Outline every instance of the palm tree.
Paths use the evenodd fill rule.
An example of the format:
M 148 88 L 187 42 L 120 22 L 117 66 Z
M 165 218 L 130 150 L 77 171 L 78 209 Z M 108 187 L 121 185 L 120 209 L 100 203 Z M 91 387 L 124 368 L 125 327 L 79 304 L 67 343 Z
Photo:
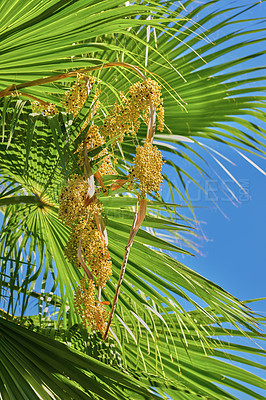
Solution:
M 120 0 L 3 0 L 0 5 L 1 25 L 0 81 L 1 121 L 0 165 L 2 184 L 0 207 L 3 215 L 1 233 L 0 399 L 22 399 L 204 399 L 221 400 L 236 399 L 226 390 L 235 389 L 255 399 L 263 399 L 261 392 L 266 383 L 260 376 L 246 370 L 248 366 L 263 368 L 259 360 L 266 353 L 253 341 L 247 344 L 239 339 L 248 337 L 258 341 L 263 338 L 259 326 L 264 321 L 243 302 L 179 262 L 180 255 L 196 251 L 188 235 L 193 233 L 193 218 L 183 215 L 184 209 L 176 204 L 181 200 L 194 213 L 185 185 L 186 179 L 196 182 L 181 165 L 184 160 L 204 177 L 208 177 L 208 167 L 204 171 L 197 160 L 204 159 L 200 137 L 234 146 L 239 151 L 261 156 L 265 153 L 263 140 L 265 132 L 259 125 L 263 119 L 260 75 L 251 75 L 261 69 L 244 67 L 247 60 L 261 57 L 262 52 L 254 52 L 254 45 L 264 40 L 261 19 L 246 19 L 244 11 L 255 6 L 258 11 L 263 4 L 253 1 L 245 6 L 219 0 L 163 2 L 124 2 Z M 112 277 L 100 284 L 100 270 L 96 271 L 99 296 L 90 310 L 105 310 L 107 322 L 90 323 L 92 330 L 77 309 L 82 310 L 89 284 L 94 285 L 95 277 L 90 269 L 91 254 L 81 240 L 88 226 L 80 230 L 81 216 L 91 207 L 101 207 L 105 212 L 96 213 L 94 222 L 102 251 L 102 260 L 112 261 Z M 77 213 L 70 198 L 71 185 L 85 200 Z M 162 123 L 162 105 L 159 96 L 160 86 L 165 115 L 163 132 L 155 130 L 155 107 Z M 157 194 L 153 190 L 158 188 L 160 157 L 159 149 L 163 155 L 164 190 Z M 100 135 L 95 146 L 88 146 L 88 136 L 94 128 Z M 149 89 L 143 108 L 135 95 Z M 134 135 L 121 135 L 124 120 L 128 132 L 132 130 L 132 120 L 136 131 Z M 227 55 L 242 49 L 245 55 L 226 59 Z M 135 121 L 132 114 L 124 117 L 127 109 L 139 113 Z M 66 245 L 75 250 L 71 257 L 64 252 Z M 100 173 L 107 156 L 109 171 Z M 145 156 L 143 164 L 137 164 L 140 153 Z M 150 152 L 143 153 L 145 140 Z M 245 355 L 256 355 L 256 361 L 249 359 Z M 165 202 L 170 192 L 173 202 Z M 145 155 L 152 153 L 152 163 Z M 211 38 L 218 33 L 214 44 Z M 67 217 L 63 215 L 64 203 Z

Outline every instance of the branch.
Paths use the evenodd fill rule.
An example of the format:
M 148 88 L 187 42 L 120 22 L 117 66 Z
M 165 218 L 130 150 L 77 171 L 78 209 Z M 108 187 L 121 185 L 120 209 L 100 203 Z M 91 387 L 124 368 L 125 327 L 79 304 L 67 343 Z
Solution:
M 133 243 L 134 238 L 138 231 L 146 215 L 147 201 L 146 199 L 140 199 L 140 205 L 138 211 L 136 211 L 132 226 L 129 237 L 128 242 L 125 248 L 125 252 L 123 260 L 121 267 L 120 274 L 115 294 L 113 301 L 112 307 L 107 325 L 106 330 L 103 336 L 104 341 L 107 337 L 108 333 L 114 314 L 116 306 L 118 299 L 119 293 L 122 283 L 124 276 L 129 255 L 130 249 Z
M 20 195 L 22 196 L 11 196 L 0 199 L 0 206 L 5 206 L 13 204 L 34 204 L 40 207 L 45 207 L 55 210 L 53 211 L 58 211 L 57 207 L 50 204 L 48 204 L 42 201 L 37 195 L 31 196 L 24 196 Z
M 42 105 L 42 106 L 46 107 L 50 104 L 49 103 L 44 101 L 37 97 L 26 93 L 24 92 L 22 92 L 14 91 L 10 93 L 10 95 L 25 97 L 29 98 L 34 101 L 36 101 Z
M 113 301 L 112 307 L 107 325 L 106 330 L 103 336 L 103 340 L 106 340 L 113 317 L 118 299 L 120 288 L 121 287 L 125 272 L 128 259 L 131 246 L 132 245 L 127 245 L 125 248 L 125 252 L 121 268 L 120 273 L 119 279 L 118 281 L 116 290 L 115 295 Z
M 77 73 L 81 73 L 93 71 L 101 69 L 114 67 L 119 66 L 134 70 L 144 81 L 146 79 L 144 74 L 135 66 L 127 63 L 121 62 L 112 62 L 110 63 L 97 65 L 97 66 L 87 68 L 83 68 L 70 72 L 57 75 L 51 77 L 43 78 L 31 81 L 16 85 L 14 84 L 1 91 L 0 92 L 0 97 L 10 96 L 11 92 L 17 91 L 23 88 L 42 85 L 42 84 L 54 82 L 60 80 L 71 77 L 77 75 Z
M 153 104 L 150 99 L 149 106 L 149 123 L 147 129 L 146 141 L 152 143 L 154 138 L 156 126 L 156 113 L 154 104 Z

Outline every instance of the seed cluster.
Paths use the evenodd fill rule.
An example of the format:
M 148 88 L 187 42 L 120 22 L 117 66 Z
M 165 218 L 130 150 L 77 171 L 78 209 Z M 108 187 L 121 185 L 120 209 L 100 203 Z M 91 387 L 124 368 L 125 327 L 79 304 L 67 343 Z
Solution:
M 155 81 L 149 78 L 143 82 L 138 82 L 132 85 L 129 90 L 131 98 L 131 101 L 135 108 L 139 109 L 140 112 L 142 112 L 143 118 L 145 123 L 148 124 L 149 120 L 149 107 L 151 102 L 155 106 L 155 110 L 157 114 L 157 118 L 159 123 L 157 127 L 158 131 L 163 131 L 164 127 L 164 114 L 163 101 L 161 97 L 161 86 Z
M 75 226 L 85 220 L 86 222 L 88 213 L 85 207 L 84 209 L 84 203 L 88 190 L 88 183 L 84 177 L 78 175 L 74 175 L 70 181 L 68 182 L 68 186 L 62 187 L 61 192 L 59 199 L 60 203 L 59 213 L 59 217 L 63 220 L 66 225 L 70 227 Z
M 96 147 L 105 145 L 105 138 L 100 134 L 99 127 L 93 123 L 88 130 L 87 135 L 85 139 L 80 146 L 78 150 L 80 151 L 79 160 L 79 165 L 84 165 L 84 156 L 82 150 L 86 145 L 89 151 L 90 150 Z M 95 156 L 90 159 L 92 161 L 99 160 L 99 171 L 101 175 L 115 175 L 118 173 L 113 166 L 113 162 L 107 149 L 107 147 L 99 152 L 99 154 Z
M 87 135 L 84 142 L 87 144 L 87 148 L 90 149 L 100 146 L 105 144 L 105 139 L 101 136 L 98 125 L 93 124 L 95 125 L 91 125 L 87 133 Z
M 103 207 L 94 195 L 89 204 L 85 205 L 88 189 L 88 183 L 86 179 L 78 175 L 74 175 L 72 179 L 68 182 L 68 186 L 63 187 L 61 191 L 60 198 L 59 216 L 70 229 L 70 238 L 65 249 L 65 255 L 68 260 L 79 269 L 81 265 L 80 258 L 82 256 L 83 261 L 94 278 L 90 280 L 88 276 L 84 275 L 76 292 L 75 297 L 76 312 L 82 316 L 82 321 L 85 327 L 90 327 L 93 329 L 98 329 L 102 332 L 106 326 L 107 312 L 105 312 L 101 303 L 96 306 L 95 293 L 95 286 L 104 289 L 107 282 L 112 274 L 112 265 L 107 246 L 96 222 L 95 215 L 97 215 L 98 221 L 102 217 Z
M 89 326 L 93 327 L 95 323 L 96 306 L 95 299 L 95 286 L 93 280 L 88 280 L 85 276 L 80 279 L 80 285 L 77 289 L 75 297 L 75 306 L 77 314 L 80 315 L 84 326 L 88 325 Z
M 145 142 L 144 146 L 137 146 L 136 151 L 136 155 L 134 159 L 134 163 L 129 174 L 128 179 L 130 184 L 130 188 L 132 188 L 134 182 L 139 180 L 139 185 L 140 195 L 144 197 L 148 194 L 151 194 L 154 190 L 157 194 L 163 179 L 161 172 L 163 164 L 162 155 L 160 151 L 157 147 L 153 145 L 149 142 Z
M 53 103 L 49 103 L 48 105 L 44 105 L 38 102 L 39 101 L 35 101 L 31 103 L 32 109 L 32 111 L 35 113 L 42 114 L 48 116 L 52 116 L 58 113 L 58 111 L 56 107 Z
M 87 200 L 89 186 L 88 181 L 83 177 L 78 175 L 74 175 L 66 187 L 63 187 L 60 196 L 60 200 L 59 217 L 63 220 L 65 224 L 71 228 L 70 238 L 65 249 L 65 255 L 68 260 L 78 268 L 85 265 L 91 276 L 85 275 L 81 278 L 80 285 L 77 289 L 75 295 L 75 304 L 76 312 L 81 316 L 83 325 L 92 329 L 97 329 L 103 334 L 105 330 L 108 314 L 103 305 L 100 301 L 96 301 L 96 285 L 99 289 L 99 294 L 104 287 L 112 274 L 112 265 L 107 246 L 96 222 L 102 215 L 103 209 L 101 204 L 94 195 L 87 203 Z M 72 86 L 70 90 L 65 93 L 65 97 L 63 103 L 68 112 L 71 112 L 75 118 L 81 108 L 84 104 L 88 95 L 96 79 L 93 77 L 88 77 L 84 74 L 78 74 L 77 79 Z M 101 134 L 97 125 L 91 124 L 88 130 L 85 138 L 78 149 L 79 155 L 80 165 L 84 165 L 84 146 L 89 150 L 105 144 L 105 139 Z M 108 152 L 104 149 L 97 155 L 93 158 L 95 159 L 104 157 L 99 171 L 104 174 L 117 173 L 111 169 L 112 165 Z M 100 92 L 97 87 L 94 99 L 94 103 L 92 109 L 92 115 L 88 117 L 81 128 L 81 132 L 87 127 L 91 120 L 92 116 L 96 113 L 100 103 L 98 99 Z
M 76 82 L 72 85 L 71 89 L 65 92 L 65 96 L 62 104 L 66 109 L 69 113 L 73 113 L 74 118 L 75 118 L 87 99 L 88 92 L 92 87 L 97 78 L 93 77 L 88 77 L 86 74 L 78 73 Z
M 95 295 L 94 297 L 95 290 L 95 286 L 92 280 L 87 280 L 84 276 L 80 281 L 80 285 L 77 290 L 74 303 L 77 314 L 80 315 L 82 322 L 85 327 L 90 326 L 94 330 L 99 330 L 103 335 L 105 331 L 106 321 L 108 316 L 106 311 L 103 306 L 100 302 L 95 302 Z
M 84 326 L 104 333 L 107 323 L 108 313 L 104 307 L 108 302 L 100 302 L 101 294 L 112 274 L 112 264 L 104 235 L 103 208 L 97 197 L 98 190 L 91 196 L 91 179 L 89 175 L 87 163 L 93 161 L 99 162 L 98 172 L 102 175 L 113 175 L 117 173 L 114 167 L 113 154 L 104 146 L 107 138 L 111 139 L 117 136 L 121 143 L 126 135 L 136 136 L 142 120 L 147 124 L 149 123 L 151 105 L 154 105 L 157 117 L 159 131 L 164 129 L 164 112 L 160 86 L 154 80 L 148 79 L 143 82 L 138 82 L 131 86 L 127 96 L 120 91 L 120 104 L 116 103 L 104 120 L 102 126 L 95 125 L 92 121 L 100 105 L 98 98 L 101 90 L 96 89 L 91 114 L 86 120 L 81 129 L 81 133 L 86 128 L 86 136 L 77 150 L 79 154 L 79 162 L 80 166 L 86 165 L 85 172 L 86 178 L 80 175 L 73 175 L 67 186 L 63 187 L 60 196 L 59 216 L 70 229 L 70 238 L 65 249 L 65 256 L 73 265 L 84 270 L 84 274 L 75 293 L 75 304 L 76 312 L 80 315 Z M 137 146 L 134 161 L 128 178 L 130 189 L 135 182 L 139 182 L 140 195 L 144 197 L 154 191 L 158 193 L 162 180 L 161 170 L 163 164 L 161 152 L 147 140 L 143 147 Z M 66 92 L 63 102 L 64 107 L 76 117 L 97 78 L 77 73 L 77 78 L 70 90 Z M 90 157 L 90 150 L 100 146 L 104 147 L 99 153 L 88 160 L 84 160 L 84 149 L 88 149 L 88 157 Z M 96 297 L 96 288 L 99 292 Z
M 79 268 L 80 264 L 78 257 L 78 248 L 80 242 L 82 257 L 92 273 L 96 278 L 96 285 L 104 288 L 112 273 L 112 265 L 106 244 L 102 239 L 101 235 L 94 222 L 93 222 L 84 226 L 76 226 L 71 233 L 70 239 L 65 250 L 65 254 L 68 260 Z
M 74 83 L 69 91 L 65 92 L 65 97 L 62 103 L 68 111 L 73 113 L 74 117 L 76 116 L 86 100 L 89 91 L 95 82 L 96 78 L 94 77 L 89 77 L 84 74 L 77 74 L 77 81 Z M 94 148 L 105 144 L 106 138 L 101 134 L 100 129 L 97 125 L 91 123 L 85 138 L 79 147 L 78 152 L 80 153 L 79 160 L 79 165 L 84 165 L 84 156 L 81 150 L 83 150 L 86 145 L 89 151 Z M 103 175 L 113 175 L 117 174 L 112 162 L 110 155 L 107 149 L 103 149 L 100 153 L 91 159 L 91 162 L 100 158 L 99 172 Z M 99 99 L 100 89 L 96 87 L 93 103 L 92 112 L 91 114 L 95 115 L 100 105 Z M 91 121 L 92 115 L 88 116 L 83 125 L 80 133 L 86 128 Z
M 155 81 L 149 78 L 143 82 L 138 82 L 132 85 L 129 90 L 129 98 L 122 92 L 120 92 L 120 104 L 116 103 L 111 110 L 107 117 L 105 118 L 103 126 L 101 128 L 101 132 L 104 137 L 108 136 L 111 138 L 118 136 L 118 141 L 122 142 L 126 134 L 135 137 L 140 127 L 141 121 L 141 117 L 147 125 L 149 120 L 150 104 L 153 104 L 157 113 L 157 118 L 159 123 L 157 129 L 161 131 L 164 129 L 164 114 L 163 101 L 161 97 L 161 86 Z
M 106 310 L 102 304 L 100 303 L 98 303 L 96 307 L 95 316 L 95 329 L 97 329 L 102 333 L 100 334 L 104 335 L 106 327 L 106 322 L 108 318 L 108 314 Z
M 101 126 L 101 132 L 104 137 L 110 137 L 110 139 L 117 137 L 117 141 L 122 142 L 126 134 L 135 137 L 140 125 L 139 117 L 140 118 L 139 110 L 134 108 L 129 98 L 128 98 L 122 93 L 120 93 L 121 104 L 116 103 L 112 108 L 107 116 L 104 121 L 103 126 Z

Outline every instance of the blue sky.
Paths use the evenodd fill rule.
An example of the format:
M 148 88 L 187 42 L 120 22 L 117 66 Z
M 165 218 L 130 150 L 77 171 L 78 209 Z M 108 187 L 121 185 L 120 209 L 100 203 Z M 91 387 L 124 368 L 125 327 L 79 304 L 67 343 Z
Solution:
M 266 261 L 265 244 L 266 246 L 264 228 L 266 224 L 266 177 L 235 154 L 234 159 L 236 163 L 235 175 L 248 193 L 246 194 L 232 182 L 228 178 L 228 183 L 241 203 L 235 206 L 215 185 L 215 183 L 211 184 L 210 196 L 215 197 L 221 209 L 227 217 L 222 214 L 208 198 L 205 194 L 191 188 L 191 192 L 196 200 L 194 204 L 204 207 L 196 209 L 196 215 L 201 222 L 201 226 L 206 238 L 199 241 L 200 249 L 202 256 L 198 255 L 195 261 L 187 257 L 185 261 L 200 273 L 221 285 L 241 299 L 245 299 L 266 296 L 265 284 L 266 280 L 266 273 L 265 269 Z M 261 303 L 260 307 L 266 311 L 265 306 Z

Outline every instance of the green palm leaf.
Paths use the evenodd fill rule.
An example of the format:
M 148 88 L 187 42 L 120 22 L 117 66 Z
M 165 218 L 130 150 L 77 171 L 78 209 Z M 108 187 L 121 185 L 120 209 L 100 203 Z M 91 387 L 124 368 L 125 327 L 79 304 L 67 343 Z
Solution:
M 86 134 L 86 129 L 78 136 L 83 123 L 91 111 L 92 92 L 76 120 L 64 111 L 60 101 L 79 69 L 87 69 L 97 77 L 101 90 L 99 115 L 95 116 L 95 122 L 100 124 L 122 91 L 126 92 L 131 84 L 140 78 L 135 71 L 120 63 L 133 64 L 145 73 L 159 81 L 162 86 L 166 118 L 165 132 L 155 135 L 156 144 L 162 151 L 167 162 L 165 178 L 173 203 L 165 203 L 164 196 L 148 199 L 148 211 L 143 226 L 134 239 L 111 332 L 120 349 L 124 371 L 130 371 L 138 381 L 96 361 L 99 353 L 85 356 L 51 339 L 0 318 L 0 329 L 4 344 L 1 348 L 0 381 L 2 398 L 103 398 L 156 398 L 155 392 L 164 398 L 185 399 L 201 398 L 218 400 L 235 398 L 218 385 L 224 385 L 261 400 L 262 396 L 248 384 L 264 389 L 263 379 L 220 359 L 262 368 L 261 364 L 230 353 L 228 349 L 262 357 L 264 352 L 254 347 L 217 339 L 228 334 L 228 322 L 233 336 L 262 338 L 256 327 L 262 320 L 240 301 L 223 289 L 188 268 L 177 260 L 180 253 L 189 255 L 187 233 L 191 232 L 191 222 L 175 203 L 181 197 L 192 210 L 185 179 L 197 182 L 192 173 L 188 173 L 184 165 L 191 164 L 205 179 L 209 177 L 208 166 L 203 151 L 218 157 L 201 139 L 214 140 L 261 157 L 265 155 L 265 131 L 262 127 L 264 102 L 262 78 L 252 76 L 262 68 L 245 67 L 245 62 L 252 58 L 259 60 L 264 51 L 254 52 L 254 46 L 264 41 L 259 19 L 252 21 L 245 19 L 246 6 L 222 8 L 219 0 L 199 4 L 191 0 L 180 2 L 137 2 L 129 6 L 120 0 L 104 1 L 13 0 L 1 2 L 0 102 L 1 116 L 0 170 L 4 189 L 0 197 L 0 209 L 4 215 L 1 231 L 0 257 L 2 261 L 0 285 L 2 316 L 25 323 L 25 315 L 29 314 L 39 330 L 49 321 L 49 326 L 69 328 L 80 321 L 73 308 L 74 292 L 82 273 L 65 260 L 64 251 L 70 232 L 58 218 L 58 197 L 62 186 L 73 172 L 81 172 L 74 152 Z M 120 189 L 100 196 L 108 222 L 109 250 L 113 265 L 113 275 L 103 294 L 104 300 L 111 301 L 115 293 L 118 277 L 135 211 L 137 190 Z M 134 156 L 136 144 L 145 141 L 146 127 L 142 124 L 135 143 L 128 137 L 116 151 L 118 178 L 125 177 Z M 61 112 L 53 117 L 34 114 L 28 98 L 54 102 Z M 246 55 L 227 60 L 227 55 L 245 48 Z M 83 350 L 94 346 L 83 330 Z M 225 31 L 213 44 L 207 37 Z M 230 171 L 215 157 L 221 169 L 230 175 Z M 208 24 L 208 36 L 199 28 Z M 113 178 L 105 177 L 104 183 L 109 186 Z M 249 30 L 243 30 L 240 23 L 249 25 Z M 31 308 L 33 304 L 37 309 L 33 316 Z M 250 122 L 248 118 L 257 118 L 257 123 Z
M 7 399 L 18 398 L 37 399 L 70 399 L 77 396 L 81 399 L 114 399 L 118 396 L 122 399 L 135 398 L 130 395 L 153 399 L 159 398 L 144 384 L 137 381 L 132 377 L 77 351 L 43 335 L 33 332 L 1 318 L 0 322 L 1 338 L 2 338 L 0 371 L 1 381 L 1 394 Z

